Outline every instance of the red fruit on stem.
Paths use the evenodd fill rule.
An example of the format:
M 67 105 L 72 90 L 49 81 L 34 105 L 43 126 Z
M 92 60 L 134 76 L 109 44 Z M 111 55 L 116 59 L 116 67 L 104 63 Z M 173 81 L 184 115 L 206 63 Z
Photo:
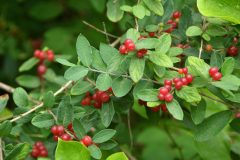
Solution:
M 212 49 L 212 45 L 208 44 L 205 46 L 205 50 L 208 52 L 212 52 L 213 48 Z
M 240 118 L 240 112 L 238 112 L 235 114 L 235 118 Z
M 165 100 L 165 96 L 162 94 L 158 94 L 159 101 L 160 100 L 162 101 Z
M 172 84 L 172 80 L 164 80 L 164 85 L 168 85 L 171 86 Z
M 159 111 L 161 107 L 159 106 L 155 106 L 157 107 L 151 107 L 150 109 L 154 112 L 158 112 Z
M 147 50 L 145 49 L 141 49 L 140 51 L 139 49 L 136 53 L 137 57 L 140 58 L 144 57 L 144 56 L 147 52 Z
M 218 81 L 221 80 L 222 76 L 223 75 L 219 72 L 215 73 L 212 77 L 212 78 L 214 81 Z
M 125 45 L 121 45 L 119 49 L 120 54 L 127 54 L 128 52 L 128 51 Z
M 177 44 L 177 47 L 180 48 L 184 49 L 184 45 L 182 44 Z
M 169 90 L 167 88 L 163 87 L 159 89 L 159 93 L 165 96 L 165 95 L 169 93 Z
M 217 73 L 219 69 L 216 67 L 211 67 L 209 70 L 209 75 L 212 76 L 216 73 Z
M 46 60 L 45 59 L 45 53 L 46 52 L 42 51 L 39 53 L 39 57 L 38 58 L 42 61 Z
M 171 90 L 173 88 L 169 85 L 164 85 L 165 89 L 166 87 L 170 93 Z
M 181 81 L 177 81 L 179 82 L 175 83 L 175 87 L 178 91 L 179 90 L 182 88 L 183 84 Z
M 54 135 L 53 138 L 54 141 L 58 141 L 58 136 L 56 135 Z
M 84 136 L 81 140 L 81 141 L 85 146 L 89 146 L 93 144 L 92 139 L 90 136 Z
M 185 76 L 188 72 L 188 68 L 184 67 L 186 68 L 181 69 L 183 70 L 183 74 L 185 74 Z
M 93 105 L 94 105 L 95 108 L 100 109 L 102 107 L 102 103 L 98 101 L 95 101 Z
M 104 93 L 102 93 L 100 98 L 101 100 L 101 102 L 105 103 L 109 101 L 110 97 L 105 91 Z
M 62 140 L 66 141 L 70 141 L 72 139 L 70 135 L 65 133 L 65 135 L 64 133 L 61 137 Z
M 33 149 L 31 153 L 31 155 L 33 158 L 37 158 L 39 156 L 40 152 L 38 149 Z
M 48 155 L 48 151 L 46 150 L 41 150 L 39 154 L 39 157 L 47 157 Z
M 191 74 L 187 74 L 185 77 L 187 79 L 188 83 L 192 83 L 193 79 L 193 76 Z
M 235 46 L 230 46 L 227 50 L 227 54 L 230 56 L 236 56 L 238 53 L 238 48 Z
M 166 30 L 165 31 L 166 33 L 170 33 L 175 29 L 171 27 Z
M 165 96 L 165 101 L 167 102 L 171 102 L 173 99 L 173 95 L 169 93 Z
M 182 79 L 181 77 L 181 83 L 182 81 L 183 85 L 188 85 L 188 81 L 187 78 L 183 77 Z
M 173 11 L 172 18 L 176 19 L 181 17 L 181 12 L 177 11 L 175 11 L 174 13 Z
M 53 60 L 54 62 L 54 56 L 55 58 L 54 53 L 52 50 L 47 50 L 46 53 L 47 53 L 47 57 L 48 61 L 52 62 Z
M 124 43 L 124 45 L 128 48 L 127 46 L 132 43 L 134 42 L 130 39 L 126 39 Z
M 42 51 L 40 50 L 35 50 L 34 53 L 34 57 L 36 58 L 40 58 L 40 55 Z
M 161 105 L 161 110 L 166 113 L 167 111 L 168 113 L 168 110 L 166 106 L 166 104 L 161 104 L 160 107 Z
M 38 141 L 39 142 L 35 142 L 34 146 L 36 146 L 38 148 L 42 146 L 44 146 L 44 144 L 42 142 Z
M 58 134 L 60 137 L 63 133 L 64 135 L 64 126 L 60 125 L 58 127 L 57 126 Z
M 176 83 L 180 81 L 181 81 L 181 79 L 176 77 L 176 78 L 173 79 L 173 82 Z
M 154 37 L 155 36 L 155 32 L 150 32 L 148 33 L 150 37 Z
M 134 43 L 130 43 L 130 44 L 127 45 L 129 46 L 126 46 L 129 51 L 134 51 L 135 49 L 135 44 Z
M 57 135 L 58 133 L 58 126 L 55 125 L 51 127 L 51 132 L 53 135 Z
M 72 123 L 70 123 L 67 128 L 68 128 L 69 131 L 74 132 Z
M 45 74 L 47 69 L 47 67 L 43 64 L 42 64 L 38 66 L 37 71 L 38 69 L 38 74 L 41 75 Z

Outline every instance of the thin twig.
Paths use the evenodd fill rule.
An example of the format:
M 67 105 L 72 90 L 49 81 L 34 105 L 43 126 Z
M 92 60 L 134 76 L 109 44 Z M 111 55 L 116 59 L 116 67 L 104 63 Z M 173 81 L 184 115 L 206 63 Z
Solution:
M 201 45 L 199 51 L 199 58 L 201 59 L 202 52 L 203 48 L 203 39 L 201 39 Z
M 128 126 L 130 141 L 130 150 L 132 150 L 133 146 L 133 137 L 131 125 L 131 118 L 130 111 L 132 110 L 129 110 L 127 117 Z
M 136 17 L 134 18 L 135 22 L 135 27 L 137 31 L 139 31 L 139 27 L 137 18 Z
M 108 33 L 107 32 L 105 22 L 101 22 L 103 23 L 104 32 Z M 108 43 L 109 44 L 110 44 L 110 40 L 107 34 L 105 34 L 106 38 L 106 40 Z
M 123 147 L 120 146 L 120 149 L 128 156 L 129 160 L 137 160 L 128 150 Z
M 94 86 L 96 86 L 96 83 L 87 77 L 85 77 L 86 82 L 87 81 Z
M 0 83 L 0 88 L 6 91 L 6 92 L 13 93 L 15 89 L 12 87 L 8 85 L 1 82 Z
M 121 38 L 120 37 L 118 38 L 113 42 L 109 45 L 112 47 L 114 47 L 119 43 L 120 43 Z
M 3 151 L 2 153 L 3 149 L 2 144 L 2 139 L 0 137 L 0 160 L 3 160 Z
M 49 114 L 51 114 L 53 117 L 55 121 L 56 122 L 57 122 L 57 118 L 51 110 L 47 110 Z
M 89 22 L 83 21 L 82 21 L 84 24 L 88 26 L 101 33 L 113 38 L 117 38 L 119 37 L 112 34 L 106 32 L 94 26 L 93 25 L 88 23 Z
M 40 108 L 43 107 L 43 102 L 42 102 L 39 104 L 34 106 L 33 108 L 26 112 L 22 114 L 21 114 L 14 118 L 10 120 L 10 122 L 14 122 L 18 120 L 18 119 L 22 119 L 21 118 L 26 116 L 31 113 Z M 61 93 L 70 86 L 73 82 L 74 81 L 68 81 L 67 83 L 54 93 L 54 96 L 56 96 L 60 94 Z

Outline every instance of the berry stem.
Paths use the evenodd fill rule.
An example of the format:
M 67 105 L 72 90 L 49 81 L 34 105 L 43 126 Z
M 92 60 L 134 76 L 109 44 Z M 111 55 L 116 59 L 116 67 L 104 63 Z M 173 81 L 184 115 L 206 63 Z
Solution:
M 202 52 L 203 48 L 203 39 L 201 39 L 201 44 L 199 50 L 199 59 L 201 59 Z

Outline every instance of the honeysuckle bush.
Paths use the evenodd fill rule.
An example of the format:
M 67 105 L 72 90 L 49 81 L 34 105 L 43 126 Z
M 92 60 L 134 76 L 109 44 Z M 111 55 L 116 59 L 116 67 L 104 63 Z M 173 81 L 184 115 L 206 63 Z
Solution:
M 54 159 L 59 160 L 99 159 L 116 160 L 138 159 L 151 160 L 161 159 L 168 160 L 176 159 L 183 160 L 199 159 L 209 160 L 216 159 L 221 160 L 240 159 L 240 136 L 240 121 L 239 108 L 240 98 L 239 57 L 238 53 L 239 41 L 239 10 L 240 1 L 206 0 L 191 1 L 155 0 L 139 0 L 136 4 L 130 5 L 126 0 L 108 0 L 106 4 L 107 8 L 107 17 L 113 22 L 118 22 L 125 16 L 130 16 L 129 23 L 129 29 L 118 38 L 112 40 L 111 44 L 100 43 L 99 48 L 94 48 L 82 32 L 77 38 L 76 45 L 76 59 L 71 61 L 60 56 L 54 58 L 54 51 L 46 47 L 41 50 L 36 50 L 32 57 L 19 67 L 20 76 L 15 79 L 20 87 L 13 88 L 1 83 L 1 88 L 10 93 L 0 97 L 0 111 L 2 116 L 0 127 L 0 132 L 3 155 L 5 160 L 20 159 L 31 159 L 36 158 L 40 160 Z M 61 64 L 66 70 L 64 74 L 49 68 L 56 63 Z M 16 106 L 11 114 L 6 108 L 10 96 L 14 101 Z M 30 73 L 37 68 L 38 78 Z

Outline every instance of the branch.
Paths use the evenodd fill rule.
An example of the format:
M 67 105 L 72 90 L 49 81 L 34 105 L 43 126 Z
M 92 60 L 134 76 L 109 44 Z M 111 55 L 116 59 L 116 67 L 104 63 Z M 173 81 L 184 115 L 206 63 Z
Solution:
M 43 102 L 40 102 L 40 104 L 34 106 L 33 108 L 26 112 L 22 114 L 21 114 L 18 116 L 10 120 L 10 122 L 14 122 L 18 120 L 18 119 L 22 119 L 21 118 L 26 116 L 31 113 L 40 108 L 43 107 Z M 67 83 L 54 93 L 54 95 L 55 97 L 61 93 L 71 85 L 72 85 L 73 81 L 68 81 Z
M 133 146 L 133 136 L 131 126 L 131 120 L 130 109 L 127 116 L 128 127 L 130 140 L 130 150 L 132 150 Z
M 6 92 L 13 93 L 15 89 L 12 87 L 8 85 L 1 82 L 0 83 L 0 88 L 6 91 Z
M 201 39 L 201 45 L 199 49 L 199 58 L 201 59 L 202 52 L 203 48 L 203 39 Z
M 3 160 L 3 153 L 2 150 L 3 152 L 2 143 L 2 139 L 0 137 L 0 160 Z

